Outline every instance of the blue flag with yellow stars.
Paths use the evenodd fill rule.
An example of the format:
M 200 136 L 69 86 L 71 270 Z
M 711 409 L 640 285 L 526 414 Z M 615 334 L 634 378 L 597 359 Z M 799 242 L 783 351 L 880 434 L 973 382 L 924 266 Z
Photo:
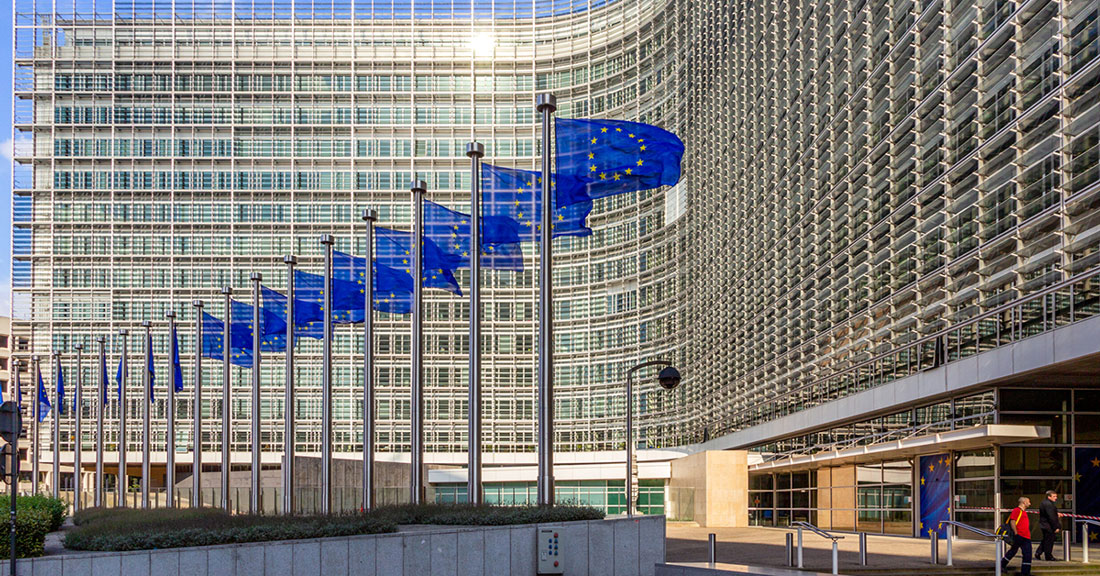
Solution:
M 38 378 L 38 408 L 39 412 L 38 419 L 40 422 L 44 421 L 49 414 L 52 408 L 45 386 L 43 382 L 40 369 L 39 369 L 37 374 Z
M 152 335 L 151 332 L 147 334 L 146 349 L 146 362 L 147 360 L 146 370 L 148 374 L 148 385 L 147 394 L 149 402 L 155 402 L 154 394 L 155 380 L 155 371 L 153 355 L 152 351 L 153 347 L 152 340 Z
M 483 243 L 494 245 L 521 242 L 537 242 L 540 238 L 541 206 L 541 172 L 505 168 L 485 163 L 482 172 Z M 582 198 L 567 205 L 558 204 L 553 213 L 553 237 L 573 236 L 582 237 L 592 233 L 586 222 L 592 207 L 591 201 Z M 559 188 L 581 191 L 563 194 L 568 197 L 583 193 L 584 184 L 571 176 L 558 173 L 551 182 L 556 195 Z
M 947 531 L 942 522 L 950 520 L 951 480 L 950 466 L 951 462 L 948 453 L 920 457 L 920 536 L 928 539 L 934 531 L 941 538 L 946 537 Z
M 375 259 L 378 264 L 409 275 L 409 286 L 412 286 L 412 233 L 381 227 L 376 227 L 375 232 Z M 453 259 L 447 257 L 435 242 L 428 238 L 424 238 L 423 247 L 423 287 L 442 289 L 457 295 L 463 295 L 452 269 Z
M 303 336 L 323 338 L 325 277 L 295 269 L 294 273 L 295 291 L 295 307 L 302 309 L 302 313 L 295 312 L 296 331 L 301 331 Z M 353 323 L 355 318 L 362 322 L 365 303 L 364 292 L 357 282 L 333 277 L 332 282 L 332 319 L 334 323 Z M 285 336 L 285 325 L 283 329 Z
M 172 377 L 173 381 L 171 384 L 176 392 L 182 392 L 184 385 L 183 381 L 182 368 L 179 352 L 179 346 L 177 328 L 173 322 L 170 338 L 170 342 L 172 363 Z
M 124 359 L 126 358 L 120 356 L 119 364 L 116 373 L 117 394 L 119 401 L 121 401 L 123 388 L 125 379 L 129 376 L 128 366 Z
M 101 355 L 100 370 L 100 380 L 103 384 L 102 389 L 102 400 L 103 405 L 106 405 L 108 400 L 107 385 L 109 381 L 106 354 Z
M 286 348 L 286 323 L 278 314 L 260 305 L 260 318 L 261 352 L 284 352 Z M 231 300 L 232 306 L 232 317 L 231 334 L 233 348 L 250 352 L 254 346 L 252 342 L 254 319 L 253 305 Z
M 1075 448 L 1076 469 L 1074 477 L 1075 482 L 1076 508 L 1076 513 L 1085 516 L 1100 517 L 1100 448 L 1090 447 L 1092 448 Z M 1100 538 L 1100 528 L 1090 526 L 1090 542 L 1097 542 Z
M 434 242 L 450 261 L 451 269 L 469 268 L 472 239 L 471 217 L 467 214 L 453 210 L 431 201 L 424 201 L 424 236 Z M 523 271 L 522 254 L 518 246 L 513 246 L 509 244 L 497 245 L 490 242 L 482 242 L 482 257 L 480 261 L 481 268 L 488 269 Z M 500 228 L 502 217 L 482 214 L 482 237 L 487 238 L 484 231 L 486 225 L 495 230 Z M 509 226 L 505 221 L 504 225 L 511 229 L 519 226 Z
M 223 335 L 224 325 L 221 320 L 203 311 L 202 316 L 203 328 L 202 351 L 203 357 L 224 361 L 224 340 Z M 251 367 L 252 361 L 250 350 L 244 350 L 236 349 L 230 353 L 230 363 L 242 367 Z
M 641 123 L 615 120 L 577 119 L 556 118 L 556 163 L 558 176 L 568 176 L 581 181 L 581 186 L 557 186 L 556 191 L 559 206 L 563 206 L 629 192 L 652 189 L 664 185 L 675 185 L 681 177 L 681 162 L 685 149 L 683 142 L 674 134 L 656 126 Z
M 65 415 L 66 411 L 65 406 L 65 390 L 63 368 L 60 362 L 58 362 L 58 366 L 56 380 L 56 389 L 58 413 L 61 416 Z
M 304 337 L 318 339 L 323 339 L 323 315 L 319 304 L 303 300 L 299 300 L 296 295 L 294 312 L 295 330 L 295 338 Z M 261 286 L 262 305 L 264 309 L 277 316 L 284 324 L 287 319 L 287 296 L 266 286 Z
M 338 251 L 333 251 L 333 279 L 354 283 L 353 291 L 350 296 L 354 298 L 358 294 L 359 305 L 352 309 L 346 310 L 336 310 L 334 317 L 334 323 L 340 324 L 357 323 L 363 322 L 365 317 L 365 285 L 367 269 L 366 258 L 357 257 Z M 342 284 L 334 284 L 334 290 L 342 290 L 346 285 Z

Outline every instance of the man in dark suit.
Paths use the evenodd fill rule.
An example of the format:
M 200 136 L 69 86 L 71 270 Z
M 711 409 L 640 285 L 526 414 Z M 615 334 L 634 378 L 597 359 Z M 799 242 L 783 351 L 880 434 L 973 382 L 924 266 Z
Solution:
M 1049 489 L 1046 493 L 1046 497 L 1041 503 L 1039 509 L 1039 515 L 1040 525 L 1043 536 L 1036 558 L 1048 561 L 1054 561 L 1053 550 L 1055 535 L 1061 531 L 1061 524 L 1057 509 L 1056 502 L 1058 498 L 1057 492 Z

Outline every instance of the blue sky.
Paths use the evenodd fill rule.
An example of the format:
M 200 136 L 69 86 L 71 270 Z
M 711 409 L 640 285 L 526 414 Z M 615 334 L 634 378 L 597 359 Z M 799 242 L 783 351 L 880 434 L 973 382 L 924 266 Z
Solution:
M 0 253 L 3 257 L 0 261 L 0 315 L 6 316 L 10 315 L 11 229 L 11 168 L 10 161 L 12 148 L 11 131 L 12 112 L 11 108 L 12 88 L 12 12 L 9 5 L 4 9 L 0 9 L 0 27 L 3 31 L 3 39 L 0 43 L 0 92 L 3 96 L 0 106 L 0 150 L 3 156 L 0 161 L 0 186 L 3 190 L 2 198 L 0 237 Z

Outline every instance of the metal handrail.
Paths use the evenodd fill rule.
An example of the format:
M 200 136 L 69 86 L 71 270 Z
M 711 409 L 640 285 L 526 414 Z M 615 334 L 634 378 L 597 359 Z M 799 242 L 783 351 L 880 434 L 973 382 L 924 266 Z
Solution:
M 838 554 L 838 540 L 843 539 L 845 536 L 834 535 L 810 523 L 803 521 L 795 521 L 791 525 L 797 528 L 797 566 L 800 570 L 804 567 L 803 560 L 803 529 L 806 529 L 824 538 L 832 540 L 832 572 L 833 576 L 837 576 L 839 567 Z
M 1088 524 L 1098 526 L 1100 526 L 1100 521 L 1093 520 L 1089 519 L 1082 519 L 1078 518 L 1080 519 L 1075 519 L 1077 523 L 1084 524 Z
M 966 530 L 984 537 L 993 538 L 998 538 L 1003 539 L 1004 537 L 995 533 L 989 532 L 985 530 L 956 521 L 943 521 L 942 524 L 946 526 L 952 526 Z
M 790 525 L 805 528 L 814 533 L 824 538 L 833 540 L 834 542 L 840 539 L 844 539 L 844 536 L 840 535 L 835 535 L 817 527 L 814 525 L 804 521 L 796 521 Z
M 1082 518 L 1077 518 L 1076 521 L 1081 527 L 1082 563 L 1089 564 L 1089 541 L 1088 526 L 1092 525 L 1100 527 L 1100 521 Z

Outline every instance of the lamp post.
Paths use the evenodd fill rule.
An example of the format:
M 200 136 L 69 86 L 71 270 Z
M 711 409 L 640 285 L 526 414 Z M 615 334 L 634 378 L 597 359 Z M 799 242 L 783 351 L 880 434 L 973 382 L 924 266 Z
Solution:
M 665 390 L 672 390 L 680 384 L 681 378 L 679 371 L 671 365 L 671 361 L 655 360 L 641 363 L 631 368 L 627 374 L 626 397 L 626 465 L 625 490 L 627 498 L 627 516 L 631 518 L 634 514 L 635 500 L 633 485 L 634 478 L 633 465 L 633 377 L 635 372 L 644 368 L 663 365 L 664 369 L 658 374 L 658 382 Z

